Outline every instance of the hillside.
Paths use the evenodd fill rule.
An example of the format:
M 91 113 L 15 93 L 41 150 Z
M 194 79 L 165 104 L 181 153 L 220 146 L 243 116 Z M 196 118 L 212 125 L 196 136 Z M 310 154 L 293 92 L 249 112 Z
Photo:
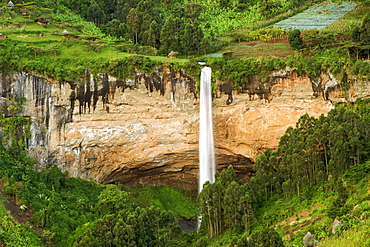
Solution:
M 369 189 L 370 135 L 369 130 L 370 30 L 369 1 L 335 2 L 264 0 L 197 1 L 167 0 L 113 0 L 108 2 L 91 0 L 38 0 L 34 2 L 2 2 L 0 13 L 1 114 L 0 173 L 1 202 L 4 207 L 0 207 L 0 245 L 11 246 L 316 246 L 370 246 L 369 221 L 370 200 Z M 206 183 L 200 195 L 195 191 L 197 174 L 197 144 L 199 77 L 199 60 L 205 60 L 212 69 L 218 165 L 219 171 L 213 184 Z M 199 215 L 202 219 L 199 230 L 187 233 L 182 230 L 195 228 Z M 171 52 L 177 55 L 174 59 L 166 56 Z

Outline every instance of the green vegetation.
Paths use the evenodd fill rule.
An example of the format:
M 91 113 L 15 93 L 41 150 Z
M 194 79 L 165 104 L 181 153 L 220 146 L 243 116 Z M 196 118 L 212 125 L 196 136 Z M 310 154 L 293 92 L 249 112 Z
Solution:
M 0 194 L 0 217 L 2 217 L 6 215 L 6 210 L 4 204 L 4 203 L 6 200 L 5 196 L 2 194 Z
M 341 234 L 324 240 L 325 241 L 320 242 L 320 246 L 325 247 L 329 247 L 333 246 L 340 247 L 350 247 L 365 246 L 369 246 L 370 242 L 370 239 L 368 235 L 369 233 L 368 228 L 369 224 L 368 220 L 365 220 L 365 221 L 354 227 L 345 231 Z
M 82 1 L 73 2 L 67 1 L 52 1 L 18 4 L 13 8 L 2 7 L 3 14 L 0 15 L 0 21 L 3 25 L 2 31 L 8 38 L 0 41 L 2 69 L 5 73 L 11 70 L 29 70 L 59 80 L 75 80 L 81 77 L 86 67 L 91 67 L 93 73 L 107 72 L 120 78 L 129 78 L 136 69 L 149 72 L 154 67 L 166 62 L 172 67 L 185 70 L 197 78 L 199 73 L 191 70 L 196 64 L 193 59 L 171 59 L 157 55 L 166 55 L 170 51 L 174 51 L 184 58 L 196 56 L 200 57 L 209 52 L 217 50 L 231 40 L 239 44 L 231 44 L 225 51 L 237 58 L 264 56 L 266 61 L 271 57 L 285 57 L 290 55 L 297 59 L 298 63 L 291 63 L 292 59 L 288 58 L 284 62 L 287 66 L 298 67 L 300 71 L 315 76 L 325 69 L 341 79 L 345 75 L 366 75 L 367 63 L 355 63 L 354 59 L 368 58 L 369 53 L 367 35 L 367 19 L 360 20 L 365 12 L 359 8 L 339 20 L 346 21 L 347 30 L 327 29 L 323 31 L 313 30 L 304 31 L 296 35 L 292 47 L 301 48 L 300 53 L 295 53 L 288 45 L 288 40 L 294 33 L 275 27 L 267 27 L 267 23 L 263 24 L 261 14 L 266 14 L 273 19 L 289 9 L 291 14 L 301 11 L 304 6 L 308 7 L 310 3 L 291 3 L 275 1 L 256 1 L 247 7 L 245 1 L 235 1 L 227 2 L 219 1 L 195 2 L 169 1 L 159 4 L 154 1 L 134 1 L 124 4 L 117 0 L 109 4 L 93 1 L 90 5 L 97 9 L 81 8 Z M 39 25 L 34 22 L 37 15 L 45 16 L 52 20 L 51 25 Z M 261 78 L 265 80 L 271 68 L 263 67 L 257 69 L 262 72 Z M 332 5 L 340 8 L 340 13 L 348 11 L 346 3 Z M 108 32 L 110 30 L 120 30 L 121 25 L 126 27 L 121 30 L 124 34 L 118 36 Z M 313 56 L 314 68 L 304 61 L 306 56 Z M 260 26 L 253 27 L 248 25 L 259 19 Z M 243 19 L 251 15 L 255 15 L 249 23 Z M 28 9 L 28 15 L 24 16 L 20 14 L 23 9 Z M 130 64 L 125 72 L 121 70 L 123 64 Z M 105 13 L 99 20 L 94 17 L 101 15 L 95 13 Z M 322 7 L 330 10 L 332 3 Z M 232 25 L 224 29 L 219 27 L 225 25 Z M 249 45 L 240 42 L 254 42 Z M 52 6 L 54 10 L 48 8 L 44 6 Z M 231 18 L 230 13 L 237 15 Z M 240 24 L 232 24 L 234 20 Z M 353 67 L 366 69 L 358 70 Z M 214 12 L 221 13 L 214 16 Z M 86 20 L 93 20 L 94 24 Z
M 174 215 L 176 219 L 180 220 L 181 218 L 192 219 L 197 216 L 196 202 L 191 199 L 195 195 L 190 195 L 185 191 L 171 187 L 163 186 L 159 186 L 157 187 L 147 187 L 138 189 L 134 188 L 123 188 L 126 190 L 134 197 L 133 200 L 134 202 L 143 207 L 147 207 L 154 206 L 162 210 L 171 211 Z
M 341 246 L 333 243 L 353 238 L 358 246 L 367 246 L 370 242 L 370 238 L 367 234 L 366 226 L 368 222 L 370 209 L 369 182 L 369 165 L 370 159 L 369 144 L 370 136 L 366 127 L 370 122 L 369 108 L 370 100 L 360 100 L 346 105 L 337 105 L 325 118 L 323 115 L 316 119 L 307 115 L 302 116 L 298 122 L 296 128 L 289 128 L 281 139 L 276 152 L 268 149 L 257 158 L 254 166 L 255 174 L 247 183 L 238 180 L 232 167 L 217 175 L 215 183 L 206 183 L 199 197 L 199 208 L 202 221 L 201 230 L 207 232 L 210 239 L 200 238 L 209 245 L 220 246 L 232 244 L 247 246 L 282 246 L 283 241 L 286 246 L 300 246 L 304 236 L 308 231 L 315 235 L 315 240 L 327 242 L 327 246 Z M 338 219 L 343 223 L 336 229 L 336 233 L 332 235 L 330 226 L 334 219 Z
M 299 29 L 295 29 L 289 33 L 288 40 L 290 44 L 293 48 L 298 49 L 302 47 L 303 43 L 303 41 L 300 35 L 301 35 L 301 33 Z
M 272 19 L 276 17 L 285 18 L 295 14 L 310 6 L 313 2 L 285 1 L 261 1 L 257 0 L 248 2 L 243 0 L 229 1 L 218 1 L 214 0 L 204 1 L 182 1 L 134 0 L 130 1 L 114 0 L 107 4 L 100 1 L 72 1 L 49 0 L 31 2 L 24 4 L 16 3 L 14 8 L 2 7 L 3 13 L 0 17 L 0 23 L 6 26 L 4 32 L 9 38 L 27 41 L 40 39 L 51 41 L 63 41 L 71 39 L 76 43 L 81 43 L 90 46 L 97 41 L 102 45 L 116 48 L 111 42 L 123 43 L 131 49 L 140 50 L 146 55 L 155 54 L 167 55 L 172 50 L 183 56 L 203 55 L 210 52 L 216 51 L 221 48 L 229 37 L 256 36 L 251 33 L 258 29 L 265 28 L 269 24 L 263 23 L 265 15 Z M 37 25 L 34 20 L 41 17 L 51 19 L 51 25 Z M 261 26 L 248 27 L 247 31 L 243 28 L 261 21 Z M 346 3 L 343 3 L 345 8 L 340 9 L 341 14 L 348 10 Z
M 295 128 L 289 128 L 281 139 L 277 150 L 267 150 L 255 161 L 254 174 L 246 183 L 238 179 L 232 167 L 217 175 L 215 183 L 207 183 L 197 199 L 188 192 L 169 187 L 126 188 L 120 185 L 101 185 L 77 178 L 71 178 L 56 167 L 37 172 L 31 167 L 35 162 L 26 156 L 26 139 L 30 133 L 30 119 L 20 115 L 24 99 L 8 99 L 8 107 L 0 116 L 2 135 L 0 150 L 0 181 L 2 193 L 13 200 L 14 204 L 30 216 L 28 224 L 22 224 L 1 206 L 0 213 L 0 240 L 8 246 L 257 246 L 301 246 L 304 235 L 310 231 L 323 246 L 370 246 L 368 227 L 370 211 L 369 182 L 370 163 L 369 100 L 359 100 L 353 103 L 339 105 L 326 116 L 315 118 L 305 115 L 300 118 Z M 300 74 L 306 74 L 312 79 L 316 79 L 322 71 L 330 72 L 338 80 L 345 96 L 354 78 L 367 84 L 370 79 L 370 53 L 368 1 L 355 1 L 360 7 L 343 16 L 344 12 L 350 11 L 355 3 L 335 3 L 317 6 L 304 13 L 316 11 L 315 22 L 320 23 L 320 30 L 305 26 L 296 27 L 292 23 L 297 17 L 288 20 L 285 29 L 273 27 L 275 23 L 301 12 L 316 2 L 272 0 L 233 1 L 215 0 L 200 1 L 166 0 L 94 1 L 88 0 L 39 0 L 32 2 L 15 1 L 15 8 L 1 7 L 0 19 L 1 31 L 7 38 L 0 40 L 0 72 L 6 74 L 16 71 L 29 71 L 61 81 L 82 81 L 87 67 L 95 74 L 105 72 L 120 79 L 131 78 L 138 70 L 149 74 L 165 62 L 176 71 L 182 70 L 197 79 L 200 70 L 195 60 L 204 59 L 210 65 L 218 82 L 228 83 L 239 93 L 257 93 L 266 99 L 273 82 L 269 77 L 272 72 L 288 67 L 297 69 Z M 190 234 L 183 233 L 177 224 L 180 219 L 194 219 L 199 213 L 202 219 L 200 229 Z M 333 234 L 329 228 L 335 218 L 343 222 Z M 224 58 L 203 57 L 212 51 L 225 54 Z M 41 18 L 51 19 L 51 24 L 41 25 L 34 23 Z M 175 59 L 163 57 L 172 51 L 180 55 Z M 257 78 L 258 88 L 252 85 Z M 331 19 L 341 18 L 331 24 Z
M 12 217 L 7 216 L 3 216 L 0 220 L 0 225 L 2 229 L 0 233 L 0 239 L 8 246 L 16 247 L 17 246 L 33 246 L 37 247 L 44 246 L 40 238 L 36 233 L 31 230 L 29 226 L 24 225 L 15 223 Z
M 195 217 L 194 206 L 190 199 L 177 190 L 170 188 L 157 189 L 159 196 L 165 192 L 166 196 L 158 197 L 162 204 L 158 203 L 153 197 L 136 199 L 134 194 L 125 192 L 122 187 L 115 185 L 99 185 L 93 182 L 75 178 L 68 178 L 66 173 L 62 173 L 58 168 L 54 167 L 44 170 L 39 173 L 35 172 L 28 164 L 12 161 L 11 156 L 3 151 L 1 157 L 2 164 L 1 173 L 4 192 L 15 197 L 18 205 L 27 205 L 35 212 L 31 219 L 32 224 L 37 227 L 43 229 L 41 237 L 44 243 L 53 243 L 59 246 L 109 246 L 112 242 L 119 246 L 126 246 L 125 243 L 140 246 L 170 245 L 170 242 L 185 237 L 176 222 L 183 217 Z M 27 246 L 41 246 L 40 236 L 34 234 L 30 229 L 19 224 L 15 224 L 10 217 L 6 216 L 0 221 L 3 229 L 14 229 L 2 234 L 0 239 L 11 246 L 14 240 Z M 166 198 L 177 198 L 182 200 L 166 202 Z M 165 207 L 174 207 L 175 215 Z M 30 240 L 40 242 L 38 245 L 29 244 Z M 138 199 L 144 207 L 138 206 Z M 188 209 L 183 216 L 183 208 Z M 8 235 L 15 231 L 17 235 Z M 128 237 L 123 233 L 128 231 Z

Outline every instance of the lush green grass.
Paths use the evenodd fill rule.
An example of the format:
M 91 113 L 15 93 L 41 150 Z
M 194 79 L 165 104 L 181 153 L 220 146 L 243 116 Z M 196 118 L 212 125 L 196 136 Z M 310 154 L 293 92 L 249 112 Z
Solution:
M 92 59 L 107 58 L 125 58 L 133 54 L 127 52 L 123 52 L 115 48 L 113 44 L 105 43 L 107 44 L 101 43 L 90 42 L 91 44 L 88 42 L 81 44 L 78 43 L 78 39 L 74 41 L 67 41 L 73 45 L 69 45 L 62 49 L 60 54 L 55 57 L 74 58 L 88 58 Z M 185 63 L 189 61 L 189 59 L 177 58 L 171 58 L 159 56 L 150 56 L 144 55 L 154 61 L 157 61 L 163 63 Z
M 189 61 L 189 59 L 181 58 L 172 58 L 157 56 L 146 56 L 149 57 L 151 60 L 158 61 L 165 63 L 185 63 Z
M 253 41 L 249 42 L 245 42 L 235 43 L 230 45 L 223 50 L 223 52 L 227 51 L 232 52 L 234 57 L 252 57 L 269 56 L 273 56 L 284 57 L 288 55 L 293 55 L 294 49 L 286 42 L 268 42 Z
M 133 199 L 139 206 L 144 207 L 148 207 L 153 206 L 158 208 L 162 210 L 169 211 L 173 212 L 175 216 L 179 219 L 183 218 L 190 219 L 195 218 L 198 213 L 196 204 L 194 199 L 190 196 L 189 197 L 189 192 L 185 191 L 172 187 L 166 186 L 162 186 L 154 187 L 148 186 L 150 187 L 138 188 L 124 188 L 129 192 Z
M 207 21 L 202 21 L 201 24 L 207 36 L 211 36 L 215 35 L 217 36 L 222 34 L 229 30 L 233 30 L 234 29 L 239 28 L 247 24 L 252 23 L 260 19 L 260 14 L 255 6 L 247 11 L 244 11 L 239 13 L 231 9 L 221 9 L 216 6 L 208 5 L 203 5 L 206 11 L 202 12 L 200 19 Z

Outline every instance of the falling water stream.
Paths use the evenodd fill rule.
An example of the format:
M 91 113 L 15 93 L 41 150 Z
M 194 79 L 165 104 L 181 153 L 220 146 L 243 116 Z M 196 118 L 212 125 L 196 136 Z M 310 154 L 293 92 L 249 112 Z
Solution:
M 215 161 L 214 142 L 213 133 L 212 110 L 212 102 L 211 79 L 211 73 L 212 71 L 210 67 L 206 66 L 201 69 L 200 86 L 200 114 L 199 147 L 199 192 L 203 189 L 203 184 L 207 181 L 214 182 L 215 172 Z
M 201 192 L 203 186 L 206 181 L 214 182 L 215 176 L 215 159 L 214 144 L 213 133 L 212 110 L 212 101 L 211 78 L 211 73 L 212 71 L 210 67 L 206 66 L 201 69 L 200 86 L 200 105 L 199 136 L 199 192 Z M 182 221 L 178 223 L 184 231 L 189 232 L 199 229 L 201 221 L 201 217 L 197 217 L 199 218 L 194 221 Z

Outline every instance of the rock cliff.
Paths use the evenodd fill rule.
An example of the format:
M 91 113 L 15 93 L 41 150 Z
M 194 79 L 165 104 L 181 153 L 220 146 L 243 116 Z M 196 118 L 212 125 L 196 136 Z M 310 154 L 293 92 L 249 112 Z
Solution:
M 180 72 L 175 73 L 167 66 L 149 75 L 138 73 L 131 79 L 119 80 L 102 73 L 93 78 L 88 68 L 80 80 L 73 82 L 57 82 L 52 79 L 25 72 L 19 72 L 1 76 L 0 91 L 3 98 L 14 96 L 27 98 L 23 114 L 32 118 L 31 135 L 28 141 L 28 152 L 38 159 L 37 170 L 56 165 L 73 176 L 95 180 L 101 183 L 121 183 L 128 186 L 169 185 L 189 189 L 197 189 L 198 157 L 198 136 L 199 106 L 194 79 Z M 232 163 L 240 177 L 245 177 L 252 172 L 251 167 L 256 156 L 267 148 L 276 148 L 280 137 L 289 126 L 294 126 L 299 117 L 306 113 L 316 117 L 329 111 L 332 107 L 332 102 L 344 101 L 340 86 L 330 74 L 324 73 L 313 81 L 304 75 L 298 75 L 296 69 L 288 69 L 271 73 L 271 85 L 265 89 L 263 94 L 252 91 L 245 93 L 218 91 L 213 103 L 214 128 L 216 152 L 216 162 L 219 170 Z M 368 96 L 370 91 L 370 85 L 355 82 L 347 95 L 350 99 Z

